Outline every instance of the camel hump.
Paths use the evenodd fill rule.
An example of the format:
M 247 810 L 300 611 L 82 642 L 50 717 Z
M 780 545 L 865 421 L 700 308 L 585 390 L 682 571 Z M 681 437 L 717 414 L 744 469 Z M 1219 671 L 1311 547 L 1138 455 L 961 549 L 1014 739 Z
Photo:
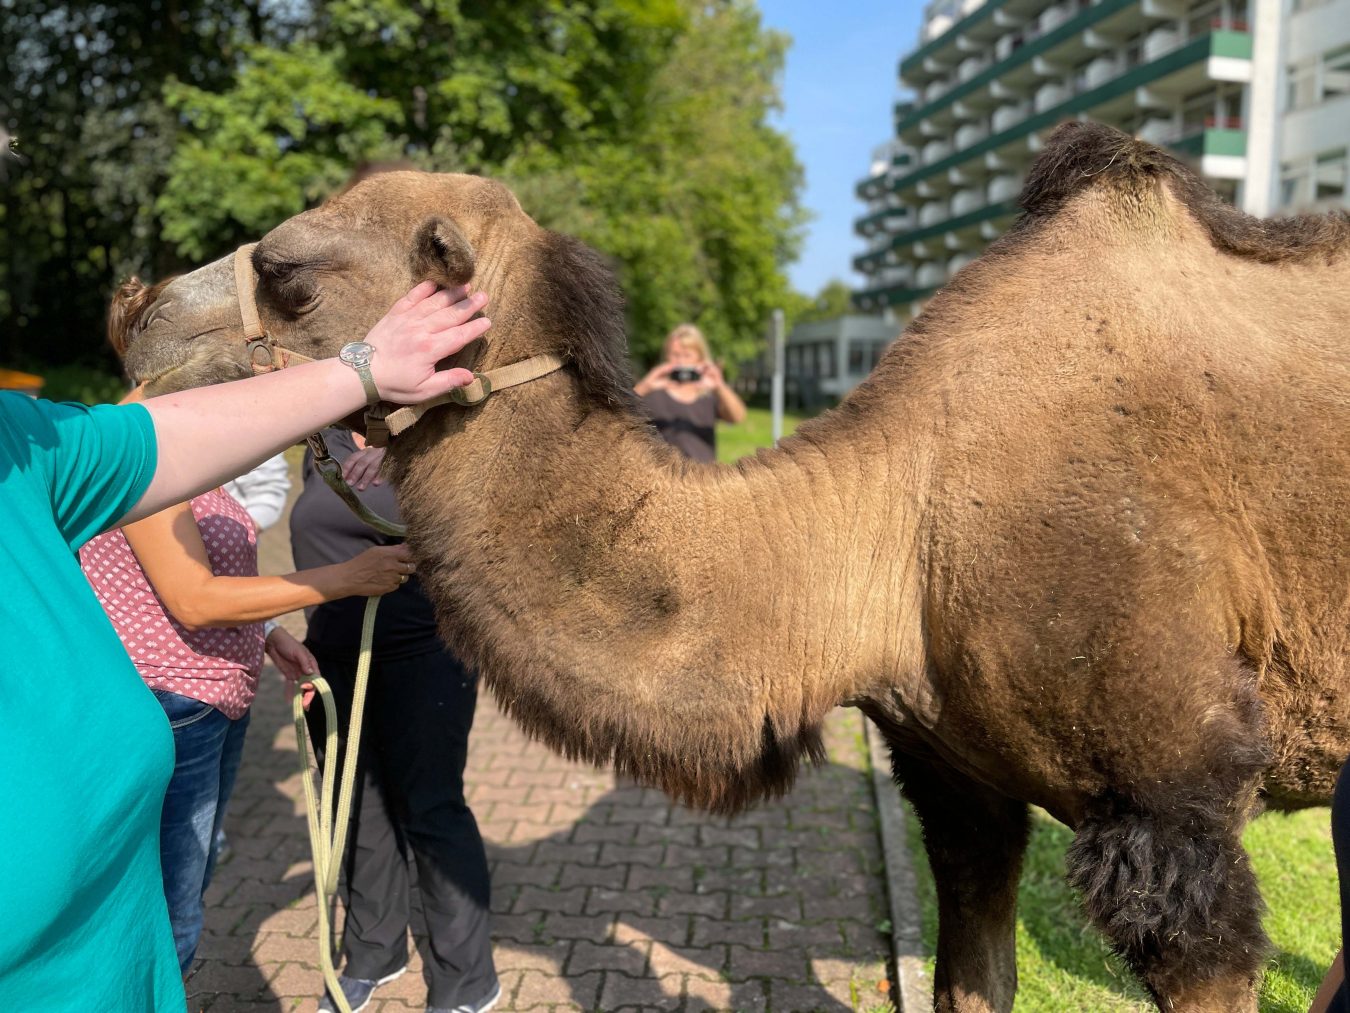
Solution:
M 1219 198 L 1194 170 L 1164 150 L 1106 125 L 1088 122 L 1067 122 L 1054 129 L 1028 173 L 1019 202 L 1025 214 L 1014 232 L 1055 217 L 1079 194 L 1092 191 L 1121 208 L 1120 220 L 1130 220 L 1129 208 L 1157 207 L 1160 201 L 1159 185 L 1164 186 L 1208 233 L 1214 246 L 1228 253 L 1268 263 L 1333 258 L 1350 250 L 1350 215 L 1343 211 L 1275 219 L 1260 219 L 1246 214 Z

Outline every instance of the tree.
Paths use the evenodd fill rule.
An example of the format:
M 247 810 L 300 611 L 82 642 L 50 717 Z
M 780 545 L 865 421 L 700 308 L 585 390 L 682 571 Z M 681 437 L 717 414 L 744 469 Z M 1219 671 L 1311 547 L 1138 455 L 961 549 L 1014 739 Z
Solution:
M 173 146 L 176 123 L 160 101 L 161 84 L 171 75 L 210 88 L 228 82 L 240 42 L 261 37 L 255 7 L 230 0 L 102 0 L 98 4 L 7 0 L 0 4 L 0 38 L 14 41 L 6 47 L 7 75 L 0 79 L 0 128 L 15 138 L 20 159 L 8 161 L 3 179 L 4 203 L 0 213 L 0 356 L 10 362 L 33 361 L 35 348 L 48 361 L 68 361 L 98 353 L 106 298 L 118 278 L 132 271 L 164 271 L 174 266 L 173 250 L 160 241 L 161 225 L 153 208 Z
M 853 312 L 851 301 L 852 292 L 846 283 L 838 279 L 832 279 L 822 287 L 814 298 L 802 297 L 802 301 L 792 316 L 792 324 L 833 319 Z
M 19 293 L 0 325 L 19 341 L 62 318 L 73 322 L 60 354 L 95 346 L 105 298 L 118 277 L 133 269 L 159 276 L 179 265 L 220 255 L 331 194 L 359 162 L 399 158 L 428 169 L 478 172 L 508 181 L 540 223 L 572 232 L 613 257 L 630 300 L 631 332 L 638 357 L 653 355 L 667 329 L 685 319 L 702 325 L 720 357 L 735 360 L 758 348 L 770 310 L 789 296 L 783 270 L 798 244 L 800 171 L 789 141 L 766 122 L 775 105 L 786 39 L 764 30 L 750 0 L 294 0 L 288 3 L 230 0 L 120 0 L 91 6 L 0 0 L 0 26 L 24 38 L 16 93 L 35 87 L 35 99 L 10 102 L 4 126 L 42 151 L 7 190 L 3 222 L 10 245 L 5 281 Z M 80 84 L 60 76 L 56 56 L 80 72 Z

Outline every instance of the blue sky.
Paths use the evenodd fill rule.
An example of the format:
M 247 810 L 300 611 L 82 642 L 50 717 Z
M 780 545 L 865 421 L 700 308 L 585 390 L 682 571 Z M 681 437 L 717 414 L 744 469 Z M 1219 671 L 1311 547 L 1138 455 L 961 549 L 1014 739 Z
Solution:
M 923 0 L 759 0 L 764 24 L 792 36 L 783 85 L 784 110 L 778 123 L 793 139 L 807 178 L 802 202 L 813 214 L 800 259 L 788 271 L 795 287 L 811 295 L 834 276 L 856 285 L 849 261 L 862 250 L 862 242 L 850 229 L 862 206 L 853 193 L 854 184 L 867 172 L 872 148 L 891 137 L 891 108 L 897 93 L 896 69 L 900 55 L 915 47 Z

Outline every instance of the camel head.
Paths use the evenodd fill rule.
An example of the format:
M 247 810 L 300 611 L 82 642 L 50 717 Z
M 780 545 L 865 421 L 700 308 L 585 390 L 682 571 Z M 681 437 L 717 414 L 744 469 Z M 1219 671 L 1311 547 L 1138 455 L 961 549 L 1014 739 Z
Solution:
M 573 364 L 582 387 L 607 400 L 624 396 L 628 371 L 621 305 L 614 278 L 595 253 L 574 240 L 538 227 L 505 185 L 470 175 L 396 171 L 369 176 L 316 208 L 287 220 L 263 236 L 252 253 L 256 305 L 264 330 L 272 342 L 312 358 L 332 357 L 345 342 L 360 340 L 398 298 L 422 279 L 447 287 L 468 283 L 489 293 L 493 331 L 455 357 L 453 364 L 481 370 L 549 351 Z M 109 316 L 109 339 L 125 356 L 126 371 L 152 395 L 250 376 L 232 253 L 152 288 L 130 281 L 115 296 Z

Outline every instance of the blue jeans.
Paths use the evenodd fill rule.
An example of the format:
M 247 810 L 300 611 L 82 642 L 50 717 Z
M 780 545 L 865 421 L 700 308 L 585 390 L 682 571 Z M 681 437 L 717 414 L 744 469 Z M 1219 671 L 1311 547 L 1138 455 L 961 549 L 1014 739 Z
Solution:
M 163 804 L 160 845 L 162 874 L 172 930 L 182 973 L 186 975 L 192 966 L 203 926 L 203 896 L 211 880 L 217 852 L 216 837 L 238 771 L 249 715 L 233 721 L 212 706 L 168 691 L 153 691 L 168 716 L 175 743 L 175 767 Z

